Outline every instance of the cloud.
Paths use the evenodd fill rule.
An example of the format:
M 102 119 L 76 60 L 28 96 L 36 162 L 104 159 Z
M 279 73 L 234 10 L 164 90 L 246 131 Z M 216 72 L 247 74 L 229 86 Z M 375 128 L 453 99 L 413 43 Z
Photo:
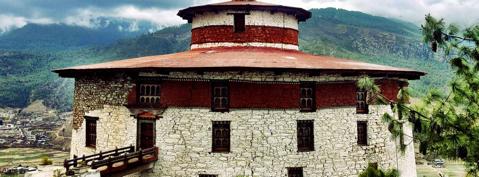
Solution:
M 29 23 L 46 24 L 54 23 L 53 22 L 53 20 L 46 18 L 36 18 L 28 19 L 24 17 L 9 15 L 0 14 L 0 33 L 3 33 L 9 31 L 13 29 L 22 27 Z
M 129 5 L 117 7 L 110 9 L 102 9 L 95 7 L 91 7 L 83 9 L 79 9 L 75 11 L 72 15 L 65 17 L 62 21 L 67 24 L 87 27 L 94 28 L 100 26 L 101 21 L 97 20 L 101 17 L 109 17 L 125 19 L 140 21 L 145 21 L 162 26 L 168 26 L 180 24 L 184 22 L 179 18 L 176 17 L 177 10 L 173 10 L 154 8 L 140 8 L 135 6 Z M 138 28 L 136 27 L 134 22 L 132 28 Z
M 2 33 L 10 30 L 16 28 L 22 27 L 27 24 L 27 20 L 25 18 L 21 17 L 12 16 L 8 15 L 0 15 L 0 33 Z

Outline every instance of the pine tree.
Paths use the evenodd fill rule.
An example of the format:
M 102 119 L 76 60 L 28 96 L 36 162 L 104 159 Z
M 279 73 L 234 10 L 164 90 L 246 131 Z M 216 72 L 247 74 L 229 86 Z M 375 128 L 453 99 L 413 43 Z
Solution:
M 430 15 L 426 15 L 426 23 L 422 26 L 424 41 L 431 44 L 433 51 L 441 52 L 454 69 L 455 74 L 449 86 L 447 91 L 433 90 L 429 93 L 415 109 L 417 114 L 413 114 L 411 120 L 415 125 L 417 139 L 420 143 L 420 149 L 422 153 L 431 152 L 446 157 L 455 159 L 459 158 L 465 161 L 468 168 L 468 176 L 478 176 L 479 168 L 479 62 L 479 25 L 473 26 L 461 31 L 454 25 L 447 26 L 443 19 L 438 20 Z

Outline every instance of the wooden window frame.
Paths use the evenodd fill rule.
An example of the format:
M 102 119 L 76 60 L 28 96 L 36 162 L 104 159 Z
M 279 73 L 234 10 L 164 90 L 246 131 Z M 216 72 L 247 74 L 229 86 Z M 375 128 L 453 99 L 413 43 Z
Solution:
M 287 168 L 288 173 L 288 177 L 303 177 L 304 175 L 303 167 L 289 167 L 291 168 Z
M 218 177 L 218 175 L 208 174 L 199 174 L 199 177 Z
M 369 114 L 369 106 L 367 102 L 367 91 L 362 89 L 358 89 L 356 93 L 356 101 L 357 99 L 356 112 L 358 114 Z
M 230 91 L 229 82 L 227 81 L 211 81 L 211 111 L 214 112 L 229 112 L 230 104 Z M 219 107 L 216 106 L 216 101 L 218 101 L 218 99 L 221 103 L 224 99 L 227 102 L 223 105 Z M 216 92 L 220 94 L 220 96 L 217 96 Z M 225 89 L 226 89 L 226 91 L 222 90 Z M 217 92 L 218 90 L 219 88 L 219 92 Z
M 229 121 L 213 121 L 212 124 L 212 152 L 217 153 L 229 153 L 231 149 L 231 122 Z M 221 128 L 229 130 L 227 131 L 227 135 L 219 136 L 216 132 L 217 129 L 221 129 Z M 225 141 L 226 138 L 227 140 L 227 145 L 223 146 L 219 145 L 222 143 L 218 144 L 215 142 L 218 142 L 217 139 L 220 139 L 220 141 Z
M 297 146 L 298 152 L 308 152 L 315 151 L 315 145 L 314 147 L 315 142 L 314 133 L 314 120 L 298 120 L 297 123 Z M 309 134 L 305 136 L 302 132 L 306 130 L 304 129 L 308 129 Z M 304 141 L 310 142 L 306 144 L 305 144 Z
M 99 118 L 97 117 L 84 116 L 85 122 L 85 147 L 94 148 L 96 148 L 97 140 L 97 123 Z M 96 127 L 94 128 L 89 127 L 93 124 Z M 92 132 L 93 131 L 95 132 Z
M 161 104 L 161 99 L 162 85 L 161 80 L 157 79 L 149 80 L 144 79 L 140 79 L 140 80 L 137 84 L 137 104 L 143 106 L 157 106 Z M 155 90 L 152 94 L 151 89 L 148 89 L 150 94 L 146 94 L 147 90 L 147 87 L 153 87 L 156 89 Z M 142 100 L 143 97 L 145 97 L 149 99 L 154 99 L 155 101 L 153 102 L 149 101 L 147 102 Z M 143 89 L 143 86 L 145 86 L 145 89 Z
M 300 85 L 300 97 L 299 102 L 300 112 L 314 112 L 317 110 L 316 105 L 316 83 L 314 82 L 301 82 Z M 306 102 L 306 105 L 308 104 L 308 101 L 311 101 L 310 106 L 303 106 L 303 102 Z M 312 93 L 308 94 L 308 92 L 309 91 Z
M 357 142 L 359 146 L 368 146 L 368 121 L 357 121 Z
M 246 31 L 246 13 L 236 13 L 234 14 L 233 15 L 234 29 L 234 33 L 242 33 Z

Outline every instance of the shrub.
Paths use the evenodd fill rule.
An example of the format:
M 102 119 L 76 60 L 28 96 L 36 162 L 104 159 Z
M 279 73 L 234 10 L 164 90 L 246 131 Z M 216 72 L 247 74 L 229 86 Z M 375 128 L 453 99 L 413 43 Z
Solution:
M 387 171 L 386 172 L 370 164 L 369 164 L 367 169 L 361 173 L 360 172 L 359 177 L 398 177 L 400 176 L 398 170 L 394 169 L 391 169 Z
M 52 165 L 53 163 L 53 161 L 49 159 L 50 158 L 46 156 L 42 158 L 40 165 Z

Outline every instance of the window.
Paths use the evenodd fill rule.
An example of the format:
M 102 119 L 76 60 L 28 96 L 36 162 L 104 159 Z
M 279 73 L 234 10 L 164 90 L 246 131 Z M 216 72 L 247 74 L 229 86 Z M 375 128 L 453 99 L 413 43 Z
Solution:
M 229 111 L 229 91 L 228 82 L 226 81 L 213 81 L 212 84 L 212 111 L 217 112 L 225 112 Z
M 143 120 L 139 119 L 137 124 L 137 147 L 142 149 L 146 149 L 154 147 L 156 143 L 155 121 L 153 120 Z
M 160 101 L 161 89 L 160 84 L 139 84 L 139 103 L 143 105 L 156 105 L 160 103 Z
M 217 177 L 218 175 L 204 174 L 200 174 L 199 177 Z
M 247 14 L 242 14 L 243 13 L 239 14 L 233 14 L 234 16 L 234 32 L 236 33 L 240 33 L 244 32 L 246 27 L 245 20 L 245 15 Z
M 303 168 L 297 167 L 295 168 L 288 168 L 288 177 L 303 177 Z
M 360 89 L 357 92 L 357 101 L 356 112 L 359 114 L 368 114 L 369 112 L 367 101 L 367 91 Z
M 96 136 L 97 129 L 96 131 L 97 123 L 98 118 L 92 117 L 85 117 L 86 132 L 85 135 L 86 141 L 85 143 L 86 147 L 96 147 L 96 140 L 97 134 Z
M 300 111 L 305 112 L 313 112 L 316 110 L 315 95 L 315 83 L 301 83 L 300 88 Z
M 298 151 L 301 152 L 314 151 L 314 122 L 311 120 L 298 120 L 297 123 L 297 141 Z
M 228 121 L 214 121 L 213 123 L 212 134 L 213 138 L 212 139 L 212 152 L 229 152 L 230 150 L 230 122 Z
M 367 124 L 367 121 L 358 121 L 357 124 L 357 129 L 358 137 L 357 139 L 358 145 L 363 146 L 367 146 L 368 144 Z

